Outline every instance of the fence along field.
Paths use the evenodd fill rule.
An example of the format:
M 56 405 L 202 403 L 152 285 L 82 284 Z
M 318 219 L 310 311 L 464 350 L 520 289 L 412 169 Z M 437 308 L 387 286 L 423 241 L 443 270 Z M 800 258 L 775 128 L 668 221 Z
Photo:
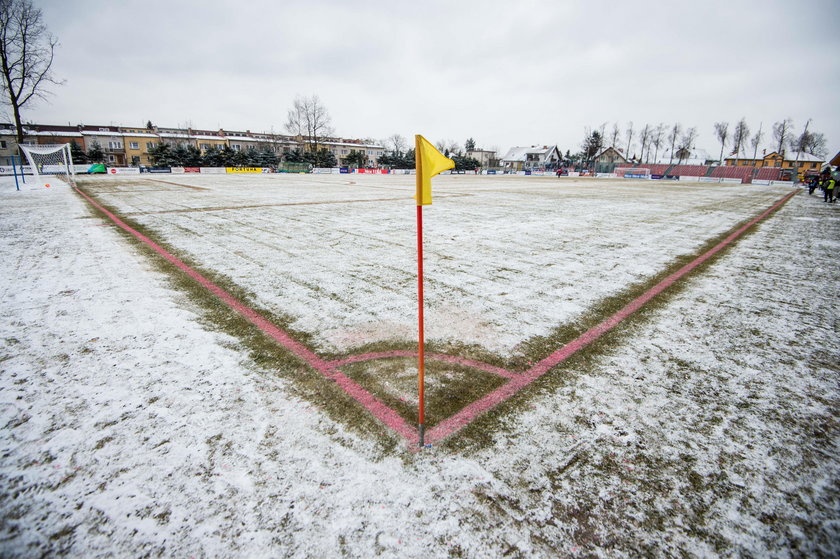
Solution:
M 426 215 L 427 339 L 432 361 L 429 373 L 427 426 L 439 425 L 437 441 L 467 424 L 457 420 L 488 409 L 487 401 L 526 385 L 562 346 L 603 320 L 735 226 L 764 212 L 791 189 L 785 188 L 612 181 L 591 182 L 537 177 L 451 177 L 436 178 L 436 203 Z M 352 424 L 360 403 L 391 429 L 411 441 L 416 409 L 413 336 L 416 326 L 416 281 L 413 264 L 412 177 L 276 176 L 240 177 L 180 176 L 171 180 L 115 179 L 83 182 L 83 188 L 100 203 L 243 300 L 295 342 L 291 351 L 320 374 L 303 381 L 303 392 L 316 399 L 323 385 L 337 385 L 357 400 L 337 406 L 321 396 L 321 403 Z M 265 346 L 253 350 L 264 358 Z M 277 356 L 278 366 L 289 363 Z

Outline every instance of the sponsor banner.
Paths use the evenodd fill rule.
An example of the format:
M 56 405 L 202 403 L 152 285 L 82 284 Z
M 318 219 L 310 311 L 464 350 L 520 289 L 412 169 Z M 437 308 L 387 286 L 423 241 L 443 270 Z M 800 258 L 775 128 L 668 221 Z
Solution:
M 614 178 L 616 177 L 615 173 L 596 173 L 596 178 Z M 636 178 L 636 176 L 628 175 L 624 175 L 624 178 Z
M 787 186 L 793 186 L 794 183 L 791 181 L 783 181 L 775 180 L 770 182 L 772 185 Z
M 389 174 L 389 169 L 379 169 L 359 168 L 352 170 L 356 173 L 365 174 Z
M 147 173 L 162 174 L 168 174 L 173 172 L 172 168 L 166 167 L 147 167 L 141 169 L 141 172 Z
M 262 167 L 226 167 L 226 173 L 239 174 L 255 174 L 264 172 Z
M 223 167 L 200 167 L 200 174 L 225 174 L 227 169 Z
M 707 183 L 720 183 L 721 179 L 720 178 L 712 177 L 698 177 L 698 182 Z
M 650 177 L 650 178 L 655 180 L 659 180 L 664 178 L 664 175 L 654 174 L 653 173 Z
M 720 182 L 722 183 L 733 184 L 742 184 L 742 179 L 736 178 L 722 178 Z
M 580 173 L 578 172 L 570 171 L 567 176 L 572 177 L 579 177 L 580 175 Z
M 6 166 L 0 166 L 0 175 L 13 175 L 15 167 L 11 165 Z M 17 173 L 21 174 L 22 171 L 25 174 L 32 174 L 32 170 L 30 166 L 25 166 L 23 167 L 17 166 Z
M 339 173 L 342 174 L 349 174 L 350 172 L 350 171 L 349 167 L 345 166 L 339 168 Z
M 171 169 L 171 173 L 174 174 L 183 174 L 184 172 L 184 168 L 182 167 L 172 167 Z
M 200 173 L 200 168 L 198 167 L 184 167 L 183 170 L 184 173 Z
M 107 175 L 130 174 L 140 174 L 140 169 L 135 167 L 111 167 L 107 168 Z
M 486 170 L 486 174 L 491 175 L 496 175 L 497 173 L 496 169 Z
M 757 180 L 753 179 L 752 184 L 757 185 L 768 186 L 771 184 L 771 180 Z
M 335 173 L 344 172 L 346 173 L 348 171 L 342 171 L 338 169 L 328 168 L 313 168 L 312 172 L 316 174 L 331 174 Z
M 700 177 L 692 176 L 681 176 L 677 179 L 681 182 L 700 182 Z

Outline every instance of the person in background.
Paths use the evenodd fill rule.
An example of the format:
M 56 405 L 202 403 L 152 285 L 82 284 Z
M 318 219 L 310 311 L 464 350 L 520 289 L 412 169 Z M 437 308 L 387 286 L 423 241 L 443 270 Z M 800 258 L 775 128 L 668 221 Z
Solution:
M 835 191 L 836 181 L 833 176 L 829 175 L 826 180 L 824 184 L 824 201 L 832 204 L 835 200 Z

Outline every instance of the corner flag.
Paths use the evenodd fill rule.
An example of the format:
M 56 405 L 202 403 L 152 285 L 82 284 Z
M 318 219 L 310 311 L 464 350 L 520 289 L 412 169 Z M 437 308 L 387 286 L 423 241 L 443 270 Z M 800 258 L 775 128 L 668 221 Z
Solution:
M 443 171 L 454 168 L 455 164 L 453 160 L 446 157 L 442 154 L 427 140 L 422 136 L 418 134 L 415 138 L 416 182 L 416 193 L 415 198 L 418 205 L 432 205 L 431 184 L 431 178 Z
M 424 447 L 425 418 L 424 377 L 424 311 L 423 278 L 422 206 L 432 204 L 431 187 L 431 178 L 445 170 L 454 168 L 455 162 L 441 154 L 430 142 L 420 135 L 415 135 L 416 185 L 417 242 L 418 252 L 418 438 L 419 446 Z

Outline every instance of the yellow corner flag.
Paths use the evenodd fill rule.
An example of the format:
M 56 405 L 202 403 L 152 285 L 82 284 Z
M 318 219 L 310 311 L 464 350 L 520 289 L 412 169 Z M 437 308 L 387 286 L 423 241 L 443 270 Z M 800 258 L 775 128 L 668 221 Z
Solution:
M 443 171 L 454 168 L 455 162 L 442 154 L 427 140 L 419 134 L 415 136 L 416 182 L 416 193 L 415 198 L 418 205 L 428 205 L 432 204 L 431 186 L 431 178 Z

